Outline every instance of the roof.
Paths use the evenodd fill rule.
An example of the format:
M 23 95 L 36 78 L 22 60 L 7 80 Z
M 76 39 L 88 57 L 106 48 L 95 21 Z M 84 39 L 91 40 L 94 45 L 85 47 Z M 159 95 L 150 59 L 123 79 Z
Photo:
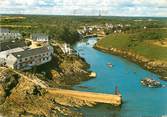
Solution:
M 20 35 L 20 32 L 16 30 L 10 30 L 6 28 L 0 28 L 0 33 L 19 33 Z
M 6 58 L 8 54 L 9 55 L 11 53 L 22 51 L 24 51 L 24 48 L 19 47 L 17 48 L 16 48 L 4 51 L 0 52 L 0 58 Z
M 32 39 L 36 39 L 39 38 L 44 39 L 48 39 L 48 35 L 47 35 L 40 33 L 35 33 L 37 34 L 32 34 Z
M 9 29 L 1 28 L 0 29 L 0 33 L 9 33 L 10 32 Z
M 11 54 L 17 58 L 22 58 L 29 57 L 35 55 L 39 55 L 37 54 L 48 52 L 49 50 L 49 46 L 44 46 L 44 47 L 32 49 L 30 49 L 18 52 L 17 52 Z
M 14 41 L 10 40 L 8 41 L 0 42 L 0 51 L 4 51 L 10 49 L 17 48 L 18 47 L 22 47 L 26 46 L 26 44 L 24 40 L 20 40 Z

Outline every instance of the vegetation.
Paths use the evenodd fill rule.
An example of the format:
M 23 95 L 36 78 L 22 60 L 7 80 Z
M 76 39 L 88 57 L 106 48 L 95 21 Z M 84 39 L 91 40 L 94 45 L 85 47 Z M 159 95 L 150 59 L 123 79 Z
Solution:
M 29 37 L 31 33 L 44 33 L 48 35 L 49 35 L 50 39 L 58 41 L 64 41 L 68 43 L 73 44 L 77 41 L 79 41 L 79 36 L 76 30 L 80 28 L 80 26 L 87 24 L 88 25 L 103 25 L 106 23 L 119 24 L 126 25 L 130 25 L 130 29 L 127 31 L 123 33 L 112 34 L 108 32 L 109 35 L 104 39 L 99 42 L 102 46 L 107 47 L 115 47 L 120 48 L 129 49 L 146 56 L 153 58 L 166 60 L 167 58 L 167 48 L 163 47 L 153 44 L 153 41 L 166 39 L 167 35 L 167 22 L 166 18 L 155 18 L 149 17 L 151 18 L 129 17 L 94 17 L 72 16 L 43 16 L 29 15 L 25 15 L 17 17 L 14 15 L 8 16 L 7 15 L 5 19 L 5 14 L 1 20 L 1 26 L 7 26 L 8 28 L 12 28 L 12 29 L 21 31 L 21 32 L 24 37 Z
M 167 41 L 167 30 L 165 29 L 148 29 L 146 30 L 142 30 L 140 31 L 123 33 L 111 34 L 106 37 L 98 42 L 98 45 L 103 46 L 101 47 L 111 48 L 111 47 L 124 49 L 129 50 L 130 50 L 146 57 L 152 59 L 163 60 L 167 61 L 167 47 L 162 46 L 154 44 L 154 42 L 159 41 Z
M 89 25 L 93 25 L 109 23 L 116 24 L 127 24 L 131 25 L 131 30 L 138 29 L 143 29 L 144 25 L 145 26 L 149 28 L 163 28 L 167 27 L 167 22 L 166 18 L 143 18 L 137 17 L 139 18 L 123 17 L 94 17 L 74 16 L 46 16 L 26 15 L 19 15 L 21 16 L 13 15 L 7 15 L 9 16 L 2 15 L 4 16 L 0 16 L 1 20 L 1 27 L 3 27 L 12 28 L 12 29 L 21 31 L 24 37 L 30 37 L 28 36 L 32 33 L 45 33 L 49 35 L 51 39 L 56 40 L 65 41 L 68 43 L 74 43 L 79 40 L 79 36 L 77 32 L 76 31 L 79 27 L 86 24 Z

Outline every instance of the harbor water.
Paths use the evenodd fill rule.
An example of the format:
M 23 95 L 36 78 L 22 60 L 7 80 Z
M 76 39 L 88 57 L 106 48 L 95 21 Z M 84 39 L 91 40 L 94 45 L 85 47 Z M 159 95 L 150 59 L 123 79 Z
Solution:
M 114 93 L 116 85 L 118 89 L 122 95 L 123 99 L 123 103 L 121 107 L 114 107 L 110 105 L 104 104 L 99 104 L 92 108 L 86 107 L 80 110 L 84 115 L 86 117 L 163 117 L 167 116 L 167 89 L 166 87 L 160 88 L 150 88 L 142 86 L 140 82 L 142 78 L 148 77 L 152 78 L 161 82 L 162 84 L 167 86 L 167 82 L 159 79 L 159 76 L 142 68 L 138 65 L 127 60 L 121 57 L 105 53 L 102 52 L 93 48 L 93 45 L 97 42 L 96 38 L 90 38 L 86 41 L 78 42 L 74 47 L 74 48 L 78 53 L 81 57 L 85 58 L 86 62 L 90 64 L 90 69 L 88 69 L 97 73 L 97 77 L 88 81 L 82 82 L 81 84 L 74 86 L 75 91 L 76 90 L 93 92 L 108 93 Z M 107 66 L 111 63 L 112 67 Z

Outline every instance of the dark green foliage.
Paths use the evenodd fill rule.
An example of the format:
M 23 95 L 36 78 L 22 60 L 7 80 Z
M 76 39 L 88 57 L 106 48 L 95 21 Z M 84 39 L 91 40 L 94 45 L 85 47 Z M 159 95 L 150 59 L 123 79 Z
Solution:
M 22 19 L 5 19 L 1 20 L 1 25 L 7 25 L 26 26 L 31 26 L 29 27 L 21 27 L 13 28 L 11 29 L 18 30 L 23 33 L 23 37 L 29 37 L 31 33 L 44 33 L 48 35 L 50 39 L 54 40 L 58 40 L 65 41 L 68 43 L 74 43 L 79 40 L 79 37 L 76 31 L 80 26 L 85 25 L 103 25 L 106 23 L 111 24 L 109 23 L 116 24 L 120 24 L 124 25 L 128 24 L 132 27 L 124 27 L 123 31 L 124 30 L 131 30 L 132 32 L 137 29 L 139 29 L 143 30 L 143 27 L 152 28 L 163 28 L 167 27 L 167 22 L 166 18 L 161 18 L 145 17 L 147 18 L 141 17 L 106 17 L 100 16 L 102 17 L 84 16 L 57 16 L 33 15 L 23 15 L 21 16 L 26 18 Z M 142 34 L 139 36 L 146 38 L 152 38 Z M 105 30 L 105 34 L 110 34 L 112 31 Z M 158 35 L 150 34 L 155 38 L 160 38 Z M 18 15 L 10 15 L 15 17 Z M 140 20 L 141 21 L 136 21 L 136 20 Z
M 63 30 L 59 36 L 61 39 L 68 43 L 74 43 L 79 39 L 79 35 L 76 31 L 75 29 L 67 27 L 63 27 Z

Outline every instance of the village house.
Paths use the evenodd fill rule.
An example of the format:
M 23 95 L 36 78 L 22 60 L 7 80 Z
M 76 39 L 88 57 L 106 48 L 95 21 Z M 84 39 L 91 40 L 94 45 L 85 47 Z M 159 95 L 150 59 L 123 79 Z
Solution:
M 41 33 L 36 33 L 31 35 L 31 39 L 36 42 L 48 42 L 49 40 L 49 36 Z
M 6 65 L 11 68 L 13 69 L 28 70 L 35 66 L 38 66 L 48 62 L 51 61 L 53 52 L 53 47 L 52 47 L 48 45 L 43 47 L 32 49 L 27 49 L 23 51 L 16 52 L 9 54 L 7 58 L 6 59 Z
M 21 39 L 22 37 L 22 35 L 17 31 L 11 31 L 8 29 L 6 29 L 0 28 L 0 40 L 4 40 L 13 39 L 11 40 L 17 39 Z
M 65 43 L 63 44 L 61 44 L 60 47 L 64 54 L 71 54 L 72 53 L 72 49 L 69 47 L 71 46 Z

